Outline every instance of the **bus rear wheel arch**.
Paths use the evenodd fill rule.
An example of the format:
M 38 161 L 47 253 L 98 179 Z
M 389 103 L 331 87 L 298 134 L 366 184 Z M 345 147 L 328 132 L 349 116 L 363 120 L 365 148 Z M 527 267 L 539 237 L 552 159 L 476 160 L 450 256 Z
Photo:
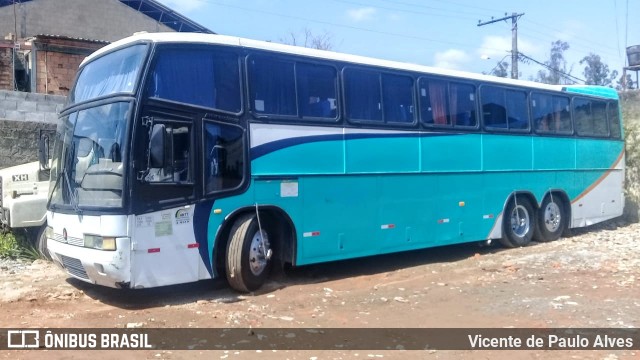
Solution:
M 523 194 L 517 194 L 510 197 L 505 206 L 503 214 L 503 223 L 502 236 L 499 240 L 502 245 L 509 248 L 522 247 L 528 245 L 532 239 L 536 228 L 537 218 L 537 214 L 530 196 Z
M 545 242 L 554 241 L 560 238 L 567 228 L 569 223 L 569 213 L 570 209 L 568 199 L 564 193 L 558 192 L 551 192 L 545 196 L 539 209 L 538 210 L 538 219 L 534 238 L 536 241 Z

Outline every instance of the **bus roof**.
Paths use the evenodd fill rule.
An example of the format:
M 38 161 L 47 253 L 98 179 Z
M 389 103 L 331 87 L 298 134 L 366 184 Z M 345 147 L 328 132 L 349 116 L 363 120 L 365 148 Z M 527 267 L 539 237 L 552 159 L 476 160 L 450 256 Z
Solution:
M 116 48 L 140 41 L 148 41 L 158 43 L 190 43 L 228 45 L 310 57 L 359 64 L 377 66 L 392 69 L 412 71 L 437 75 L 451 76 L 466 79 L 483 81 L 506 85 L 521 86 L 556 91 L 568 91 L 611 98 L 610 91 L 602 90 L 607 88 L 596 86 L 581 86 L 551 85 L 529 81 L 504 78 L 468 72 L 444 69 L 409 63 L 399 62 L 329 51 L 313 49 L 302 47 L 216 34 L 187 33 L 169 32 L 167 33 L 138 33 L 124 39 L 115 42 L 98 50 L 87 57 L 82 64 Z

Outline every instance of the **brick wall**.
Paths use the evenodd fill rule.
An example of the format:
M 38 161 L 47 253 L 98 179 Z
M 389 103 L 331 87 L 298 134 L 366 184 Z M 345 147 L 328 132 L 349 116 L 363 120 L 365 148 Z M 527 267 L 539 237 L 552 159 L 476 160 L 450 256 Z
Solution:
M 0 90 L 13 90 L 14 88 L 13 84 L 12 63 L 12 48 L 0 47 Z
M 84 55 L 67 54 L 58 52 L 46 51 L 37 51 L 37 63 L 36 92 L 40 93 L 60 95 L 66 96 L 73 84 L 77 70 L 80 64 L 85 57 Z
M 57 116 L 67 98 L 60 96 L 0 90 L 0 169 L 29 162 L 38 160 L 38 143 L 41 132 L 48 134 L 52 140 L 58 121 Z M 49 141 L 52 147 L 53 141 Z

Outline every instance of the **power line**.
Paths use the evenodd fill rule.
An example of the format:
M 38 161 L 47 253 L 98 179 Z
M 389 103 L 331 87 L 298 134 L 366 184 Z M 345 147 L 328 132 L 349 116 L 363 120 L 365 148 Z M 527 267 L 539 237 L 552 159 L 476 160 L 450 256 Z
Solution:
M 585 83 L 587 82 L 583 79 L 578 78 L 572 75 L 566 73 L 558 69 L 553 68 L 550 66 L 546 64 L 532 58 L 528 56 L 521 52 L 519 52 L 518 55 L 523 58 L 529 61 L 531 61 L 539 65 L 544 67 L 549 70 L 559 74 L 560 75 L 566 78 L 575 82 L 580 82 Z
M 467 44 L 424 37 L 413 35 L 409 35 L 383 31 L 349 25 L 341 24 L 325 21 L 301 17 L 299 16 L 283 14 L 269 11 L 223 3 L 212 0 L 201 0 L 201 1 L 225 7 L 233 8 L 245 11 L 253 12 L 275 16 L 292 19 L 316 23 L 366 32 L 412 39 L 437 43 L 460 46 L 466 48 L 475 48 L 475 46 Z M 501 50 L 503 49 L 490 48 L 486 48 L 490 50 Z
M 502 21 L 506 21 L 507 19 L 511 19 L 512 23 L 512 51 L 511 49 L 512 57 L 512 70 L 511 79 L 518 79 L 518 68 L 517 64 L 518 60 L 517 32 L 517 23 L 518 19 L 524 15 L 524 13 L 519 14 L 514 12 L 509 16 L 505 15 L 504 17 L 497 19 L 493 19 L 489 21 L 483 22 L 479 21 L 477 26 L 482 26 Z

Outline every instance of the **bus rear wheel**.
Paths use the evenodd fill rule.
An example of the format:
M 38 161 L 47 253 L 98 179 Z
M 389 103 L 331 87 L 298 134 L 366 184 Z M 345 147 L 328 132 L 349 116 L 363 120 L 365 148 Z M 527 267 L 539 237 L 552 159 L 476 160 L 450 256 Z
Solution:
M 516 196 L 513 199 L 509 200 L 505 208 L 503 219 L 503 235 L 499 241 L 506 247 L 510 248 L 527 246 L 530 243 L 535 231 L 536 223 L 535 219 L 536 215 L 530 202 L 527 198 Z
M 272 251 L 270 247 L 269 234 L 265 228 L 261 228 L 258 219 L 255 214 L 246 214 L 236 220 L 230 232 L 230 239 L 227 245 L 226 276 L 230 286 L 234 289 L 241 292 L 249 292 L 257 290 L 265 283 L 271 268 L 272 262 Z
M 539 210 L 538 217 L 537 228 L 535 238 L 538 241 L 545 242 L 554 241 L 560 238 L 567 225 L 567 221 L 564 202 L 560 197 L 546 196 Z

